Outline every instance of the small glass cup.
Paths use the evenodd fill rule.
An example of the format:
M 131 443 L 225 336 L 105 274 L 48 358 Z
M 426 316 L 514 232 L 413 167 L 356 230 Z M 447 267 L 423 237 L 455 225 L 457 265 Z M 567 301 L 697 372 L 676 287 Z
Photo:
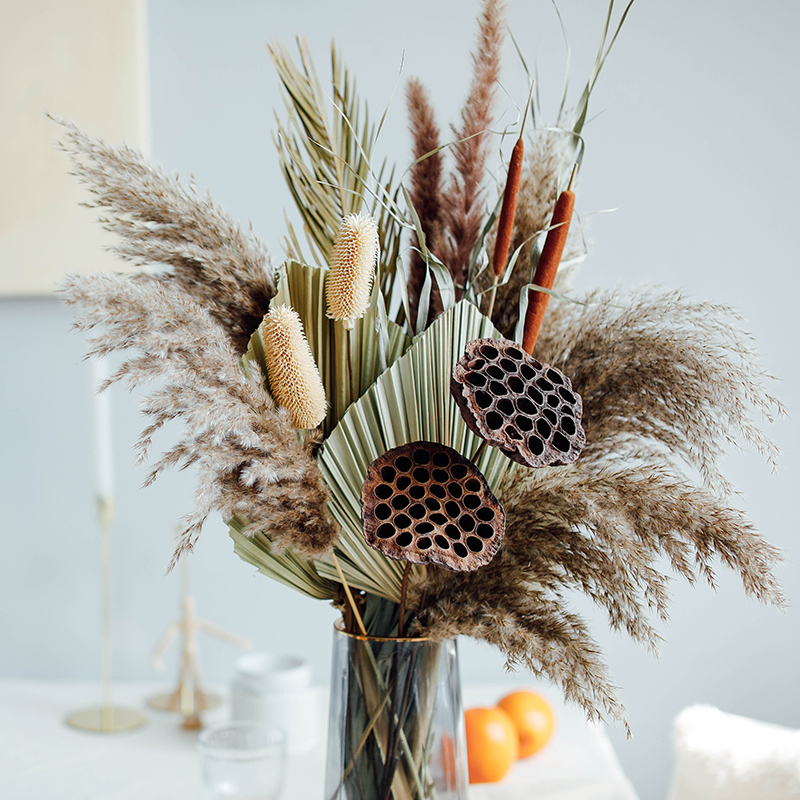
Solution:
M 198 735 L 197 744 L 201 759 L 203 778 L 208 800 L 278 800 L 281 794 L 284 779 L 286 756 L 286 737 L 282 730 L 253 722 L 229 722 L 209 726 Z

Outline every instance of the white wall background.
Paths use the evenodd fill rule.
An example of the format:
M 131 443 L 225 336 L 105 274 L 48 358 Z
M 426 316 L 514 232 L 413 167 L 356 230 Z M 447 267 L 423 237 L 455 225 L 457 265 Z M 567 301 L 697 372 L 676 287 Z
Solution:
M 798 339 L 796 221 L 799 56 L 793 39 L 800 28 L 800 6 L 790 0 L 637 0 L 595 92 L 590 110 L 604 113 L 589 126 L 577 211 L 619 210 L 591 218 L 592 251 L 580 274 L 580 287 L 645 283 L 684 288 L 689 295 L 737 306 L 760 345 L 767 367 L 782 378 L 775 391 L 792 412 L 799 408 L 800 380 L 795 348 Z M 378 149 L 404 166 L 410 157 L 401 85 L 409 75 L 421 75 L 430 90 L 441 123 L 455 120 L 467 88 L 477 0 L 408 0 L 404 4 L 311 0 L 150 0 L 149 19 L 153 158 L 171 170 L 192 175 L 241 221 L 251 220 L 279 260 L 284 208 L 288 203 L 271 142 L 272 110 L 282 103 L 263 43 L 305 34 L 325 75 L 331 37 L 341 48 L 377 118 L 403 70 Z M 93 510 L 91 395 L 81 338 L 69 330 L 70 314 L 51 298 L 0 300 L 0 454 L 0 676 L 95 678 L 98 674 L 98 533 Z M 697 702 L 800 728 L 798 616 L 793 604 L 785 614 L 745 600 L 736 579 L 722 572 L 717 592 L 675 583 L 672 615 L 659 661 L 607 632 L 601 616 L 588 610 L 630 714 L 634 740 L 610 730 L 618 752 L 643 800 L 663 799 L 671 766 L 670 721 L 682 707 Z M 115 674 L 120 678 L 150 678 L 148 656 L 163 629 L 178 612 L 178 575 L 164 576 L 175 523 L 191 502 L 191 476 L 173 474 L 145 492 L 138 489 L 145 471 L 131 467 L 130 448 L 141 425 L 134 398 L 113 390 L 118 506 L 114 534 Z M 255 641 L 259 648 L 297 652 L 313 661 L 317 680 L 326 680 L 331 610 L 271 583 L 235 558 L 221 522 L 208 524 L 191 567 L 201 615 Z M 779 574 L 794 605 L 800 593 L 797 528 L 798 426 L 791 416 L 771 428 L 785 453 L 779 474 L 772 474 L 753 453 L 732 455 L 728 471 L 741 491 L 739 503 L 788 557 Z M 545 111 L 555 110 L 566 58 L 557 19 L 550 0 L 509 0 L 508 20 L 529 63 L 538 62 Z M 576 92 L 587 75 L 603 27 L 604 0 L 560 0 L 572 48 L 572 84 Z M 463 678 L 495 680 L 502 675 L 502 659 L 493 650 L 467 642 L 461 647 Z M 205 638 L 202 653 L 207 680 L 227 681 L 237 653 L 228 646 Z M 510 111 L 527 94 L 512 46 L 508 47 L 504 79 Z M 53 113 L 73 117 L 71 108 L 54 108 Z M 176 673 L 173 652 L 167 680 Z

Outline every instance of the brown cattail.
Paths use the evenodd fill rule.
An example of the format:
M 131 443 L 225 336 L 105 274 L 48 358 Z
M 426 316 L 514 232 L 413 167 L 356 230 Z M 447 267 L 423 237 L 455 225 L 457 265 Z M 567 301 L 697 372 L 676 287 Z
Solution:
M 556 202 L 549 230 L 534 274 L 533 283 L 547 289 L 552 289 L 565 246 L 575 202 L 575 195 L 572 188 L 577 169 L 577 163 L 573 170 L 568 188 L 561 193 Z M 522 346 L 527 353 L 532 354 L 549 300 L 549 294 L 531 289 L 528 293 L 528 304 L 525 320 Z
M 369 304 L 379 245 L 377 224 L 371 216 L 352 214 L 343 218 L 340 229 L 335 238 L 326 288 L 329 318 L 342 322 L 346 330 L 352 329 L 355 321 L 363 316 Z
M 524 151 L 524 144 L 521 136 L 512 151 L 503 198 L 502 206 L 498 221 L 498 227 L 492 264 L 495 278 L 499 280 L 505 271 L 512 237 L 513 227 L 522 170 Z
M 320 424 L 326 415 L 327 406 L 323 384 L 305 335 L 300 317 L 295 310 L 287 306 L 281 305 L 270 309 L 264 319 L 262 330 L 267 370 L 271 391 L 277 404 L 287 409 L 295 427 L 299 429 L 310 429 Z

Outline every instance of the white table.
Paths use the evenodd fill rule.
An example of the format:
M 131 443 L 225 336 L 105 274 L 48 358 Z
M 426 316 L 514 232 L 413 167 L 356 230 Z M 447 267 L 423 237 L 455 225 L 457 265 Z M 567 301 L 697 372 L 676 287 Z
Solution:
M 203 795 L 193 733 L 181 729 L 178 716 L 145 708 L 144 699 L 169 687 L 148 684 L 114 684 L 114 703 L 144 709 L 149 719 L 144 727 L 125 733 L 108 734 L 83 732 L 68 727 L 63 720 L 70 712 L 99 704 L 100 692 L 96 683 L 25 680 L 0 680 L 0 798 L 9 800 L 202 800 Z M 549 746 L 537 756 L 517 764 L 501 784 L 470 786 L 470 800 L 511 800 L 534 797 L 538 800 L 637 800 L 635 792 L 623 774 L 603 729 L 587 725 L 579 710 L 562 705 L 555 693 L 537 686 L 555 702 L 559 728 Z M 324 748 L 320 746 L 310 753 L 289 758 L 285 800 L 323 800 Z M 519 681 L 510 684 L 464 687 L 465 706 L 492 705 L 508 690 L 527 685 Z M 226 705 L 205 715 L 206 722 L 227 718 Z

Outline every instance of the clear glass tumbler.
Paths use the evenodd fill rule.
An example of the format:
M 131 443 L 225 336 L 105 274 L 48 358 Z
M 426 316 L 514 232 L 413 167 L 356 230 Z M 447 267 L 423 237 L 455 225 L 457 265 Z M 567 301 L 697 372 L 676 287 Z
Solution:
M 208 800 L 279 800 L 284 780 L 286 757 L 286 739 L 283 731 L 253 722 L 229 722 L 210 726 L 198 735 L 197 743 L 201 761 L 204 783 Z

